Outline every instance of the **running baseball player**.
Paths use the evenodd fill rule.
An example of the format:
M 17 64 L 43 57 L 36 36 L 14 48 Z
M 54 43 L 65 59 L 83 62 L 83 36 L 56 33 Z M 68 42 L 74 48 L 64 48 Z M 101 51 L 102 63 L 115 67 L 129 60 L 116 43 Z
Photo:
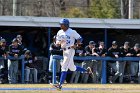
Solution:
M 74 58 L 75 52 L 75 40 L 77 40 L 76 44 L 81 44 L 82 40 L 82 38 L 76 31 L 71 29 L 70 27 L 69 29 L 69 20 L 64 18 L 65 19 L 61 19 L 60 22 L 60 26 L 61 30 L 58 31 L 56 39 L 56 44 L 57 46 L 61 46 L 61 47 L 63 50 L 63 61 L 61 65 L 61 75 L 59 84 L 53 86 L 56 88 L 58 89 L 56 90 L 61 90 L 62 86 L 63 83 L 66 78 L 67 73 L 68 69 L 71 71 L 88 71 L 86 72 L 91 73 L 91 69 L 89 68 L 85 69 L 74 65 L 73 56 Z

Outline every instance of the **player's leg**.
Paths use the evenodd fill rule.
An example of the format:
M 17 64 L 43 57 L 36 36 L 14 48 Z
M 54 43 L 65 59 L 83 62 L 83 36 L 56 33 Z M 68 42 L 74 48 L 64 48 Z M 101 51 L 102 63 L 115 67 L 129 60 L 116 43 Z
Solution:
M 69 64 L 71 64 L 71 58 L 72 60 L 75 52 L 74 49 L 69 49 L 64 51 L 63 52 L 63 62 L 61 64 L 61 68 L 62 72 L 61 70 L 60 83 L 57 85 L 53 87 L 55 87 L 59 90 L 61 90 L 62 86 L 62 85 L 64 82 L 66 78 L 68 69 L 69 68 Z M 75 67 L 75 69 L 76 69 L 76 68 Z

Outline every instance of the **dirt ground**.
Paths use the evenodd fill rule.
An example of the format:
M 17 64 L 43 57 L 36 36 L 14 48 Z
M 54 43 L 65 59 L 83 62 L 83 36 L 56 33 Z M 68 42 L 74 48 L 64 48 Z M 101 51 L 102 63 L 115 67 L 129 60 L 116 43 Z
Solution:
M 0 93 L 55 93 L 53 92 L 58 93 L 140 93 L 140 85 L 138 84 L 68 84 L 64 85 L 62 90 L 60 91 L 55 90 L 57 89 L 52 88 L 52 86 L 48 84 L 0 84 Z

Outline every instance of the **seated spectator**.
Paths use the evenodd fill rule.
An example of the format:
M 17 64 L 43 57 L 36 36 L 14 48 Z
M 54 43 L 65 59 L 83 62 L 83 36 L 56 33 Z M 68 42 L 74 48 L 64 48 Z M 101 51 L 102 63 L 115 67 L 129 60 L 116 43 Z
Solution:
M 35 83 L 39 82 L 37 80 L 37 72 L 38 72 L 36 68 L 34 66 L 34 62 L 33 64 L 34 61 L 32 57 L 32 55 L 30 51 L 28 50 L 27 50 L 24 55 L 25 55 L 25 82 L 28 83 L 29 83 L 34 80 L 34 84 Z M 33 74 L 34 79 L 32 81 L 30 78 L 30 74 Z

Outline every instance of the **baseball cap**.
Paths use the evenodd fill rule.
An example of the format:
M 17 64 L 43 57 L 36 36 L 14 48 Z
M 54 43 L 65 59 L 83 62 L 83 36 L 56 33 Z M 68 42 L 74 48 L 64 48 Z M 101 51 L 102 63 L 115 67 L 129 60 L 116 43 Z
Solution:
M 100 44 L 98 45 L 104 45 L 104 42 L 102 41 L 98 43 Z
M 15 38 L 11 41 L 14 42 L 18 42 L 17 38 Z
M 117 41 L 112 41 L 112 45 L 117 45 Z
M 90 41 L 89 44 L 91 45 L 95 45 L 97 44 L 93 41 Z
M 21 35 L 17 35 L 17 38 L 21 38 L 22 36 Z
M 129 46 L 130 43 L 127 41 L 124 43 L 124 45 Z
M 140 48 L 140 44 L 138 43 L 136 43 L 134 47 L 139 48 Z
M 31 55 L 31 54 L 30 50 L 26 50 L 25 53 L 26 54 Z
M 1 39 L 0 41 L 3 43 L 7 41 L 5 39 Z

